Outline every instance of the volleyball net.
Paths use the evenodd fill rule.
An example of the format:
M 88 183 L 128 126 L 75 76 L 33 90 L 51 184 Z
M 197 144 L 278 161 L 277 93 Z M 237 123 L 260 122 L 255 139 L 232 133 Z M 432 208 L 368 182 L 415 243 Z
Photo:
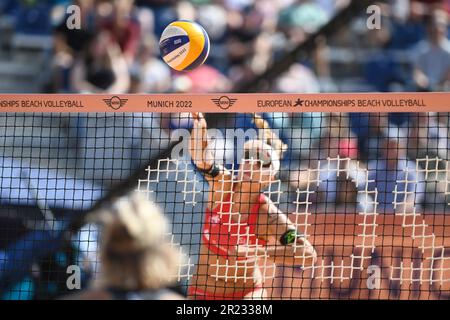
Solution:
M 157 204 L 170 222 L 171 231 L 167 238 L 180 254 L 177 272 L 171 275 L 181 291 L 193 285 L 211 292 L 230 292 L 262 283 L 266 299 L 448 299 L 450 287 L 450 186 L 449 145 L 450 109 L 448 94 L 401 94 L 277 95 L 271 94 L 96 96 L 21 95 L 0 97 L 1 198 L 0 215 L 0 293 L 2 299 L 36 299 L 57 298 L 88 287 L 102 272 L 99 250 L 100 229 L 94 222 L 97 208 L 122 196 L 138 193 Z M 264 244 L 251 242 L 251 238 L 268 239 L 270 227 L 240 228 L 248 225 L 242 213 L 253 205 L 240 186 L 255 175 L 265 187 L 261 191 L 272 205 L 288 218 L 315 249 L 317 258 L 313 263 L 305 263 L 304 242 L 294 242 L 284 264 L 282 257 L 276 260 L 264 251 Z M 192 160 L 189 144 L 194 123 L 192 112 L 203 112 L 208 131 L 208 146 L 215 164 L 225 168 L 230 178 L 222 178 L 212 187 Z M 255 123 L 255 113 L 261 117 L 276 136 L 287 146 L 275 176 L 267 181 L 261 179 L 265 161 L 244 155 L 245 141 L 262 139 L 264 130 Z M 244 247 L 246 259 L 227 258 L 211 249 L 205 242 L 205 224 L 211 225 L 220 221 L 221 230 L 228 229 L 229 248 Z M 218 217 L 206 221 L 206 212 L 218 205 L 228 209 L 217 210 Z M 74 270 L 80 270 L 80 283 L 68 281 Z M 243 173 L 243 159 L 258 163 Z M 219 201 L 209 199 L 212 188 L 223 195 Z

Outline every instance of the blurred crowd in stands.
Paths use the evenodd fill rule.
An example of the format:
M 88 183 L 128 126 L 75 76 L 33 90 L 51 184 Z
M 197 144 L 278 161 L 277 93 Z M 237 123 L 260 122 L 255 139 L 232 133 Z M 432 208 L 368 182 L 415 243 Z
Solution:
M 48 92 L 104 92 L 127 93 L 183 92 L 213 92 L 234 90 L 236 84 L 245 83 L 263 72 L 286 53 L 318 30 L 351 2 L 350 0 L 186 0 L 182 1 L 170 0 L 1 0 L 0 15 L 11 16 L 17 33 L 52 35 L 51 76 L 43 89 Z M 447 36 L 450 0 L 390 0 L 378 3 L 382 16 L 380 29 L 369 30 L 366 25 L 368 14 L 363 13 L 330 37 L 321 38 L 314 53 L 306 59 L 298 61 L 272 84 L 271 91 L 284 92 L 362 91 L 427 91 L 448 90 L 450 77 L 450 47 Z M 159 57 L 158 39 L 166 25 L 177 19 L 196 20 L 206 28 L 211 40 L 211 53 L 205 66 L 186 74 L 171 71 Z M 81 7 L 81 30 L 68 30 L 66 26 L 67 16 L 66 9 L 71 3 Z
M 339 9 L 348 4 L 347 0 L 294 1 L 290 0 L 275 1 L 267 0 L 210 0 L 177 1 L 145 0 L 83 0 L 69 1 L 59 0 L 37 1 L 5 0 L 0 12 L 12 15 L 16 18 L 16 28 L 17 32 L 53 34 L 52 77 L 44 90 L 51 92 L 105 92 L 128 93 L 183 92 L 215 92 L 233 90 L 233 84 L 243 82 L 264 71 L 271 63 L 295 44 L 300 42 L 330 19 Z M 197 20 L 207 30 L 211 41 L 211 51 L 206 65 L 188 74 L 174 73 L 159 58 L 158 40 L 165 26 L 177 19 Z M 304 85 L 290 88 L 287 82 L 278 90 L 314 91 L 318 89 L 315 77 L 310 69 L 296 66 L 289 75 L 304 80 Z M 65 10 L 71 2 L 81 8 L 81 30 L 67 30 Z

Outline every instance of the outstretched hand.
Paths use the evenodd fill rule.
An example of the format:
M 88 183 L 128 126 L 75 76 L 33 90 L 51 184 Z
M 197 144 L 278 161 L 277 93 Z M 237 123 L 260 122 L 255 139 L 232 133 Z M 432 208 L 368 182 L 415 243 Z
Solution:
M 190 140 L 190 150 L 191 156 L 195 163 L 198 168 L 205 169 L 211 168 L 212 164 L 210 160 L 214 158 L 210 153 L 205 151 L 208 145 L 209 139 L 208 141 L 207 124 L 205 118 L 201 112 L 194 112 L 190 114 L 194 122 L 192 132 Z

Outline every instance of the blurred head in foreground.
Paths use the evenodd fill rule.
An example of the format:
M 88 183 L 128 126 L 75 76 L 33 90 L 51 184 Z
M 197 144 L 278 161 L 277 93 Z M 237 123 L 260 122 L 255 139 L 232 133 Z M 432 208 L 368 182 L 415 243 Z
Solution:
M 102 284 L 109 288 L 134 291 L 155 290 L 170 284 L 172 276 L 176 273 L 179 262 L 177 253 L 166 240 L 167 230 L 165 219 L 158 207 L 141 196 L 137 194 L 127 198 L 119 199 L 112 207 L 103 214 L 104 227 L 102 235 L 101 247 L 102 275 Z
M 167 288 L 174 282 L 180 262 L 180 256 L 173 246 L 167 241 L 166 222 L 164 217 L 159 208 L 140 195 L 136 194 L 131 196 L 118 199 L 115 203 L 95 214 L 95 220 L 103 225 L 100 249 L 100 260 L 102 271 L 91 287 L 63 298 L 63 299 L 86 300 L 174 300 L 183 299 L 184 297 Z

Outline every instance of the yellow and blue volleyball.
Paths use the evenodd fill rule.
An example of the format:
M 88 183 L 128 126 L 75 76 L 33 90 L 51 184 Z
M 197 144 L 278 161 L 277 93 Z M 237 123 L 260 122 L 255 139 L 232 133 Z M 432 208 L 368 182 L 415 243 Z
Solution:
M 189 21 L 175 21 L 168 25 L 163 32 L 159 44 L 162 57 L 165 62 L 172 68 L 178 71 L 192 70 L 201 65 L 205 62 L 209 54 L 210 44 L 209 38 L 205 30 L 197 23 Z

